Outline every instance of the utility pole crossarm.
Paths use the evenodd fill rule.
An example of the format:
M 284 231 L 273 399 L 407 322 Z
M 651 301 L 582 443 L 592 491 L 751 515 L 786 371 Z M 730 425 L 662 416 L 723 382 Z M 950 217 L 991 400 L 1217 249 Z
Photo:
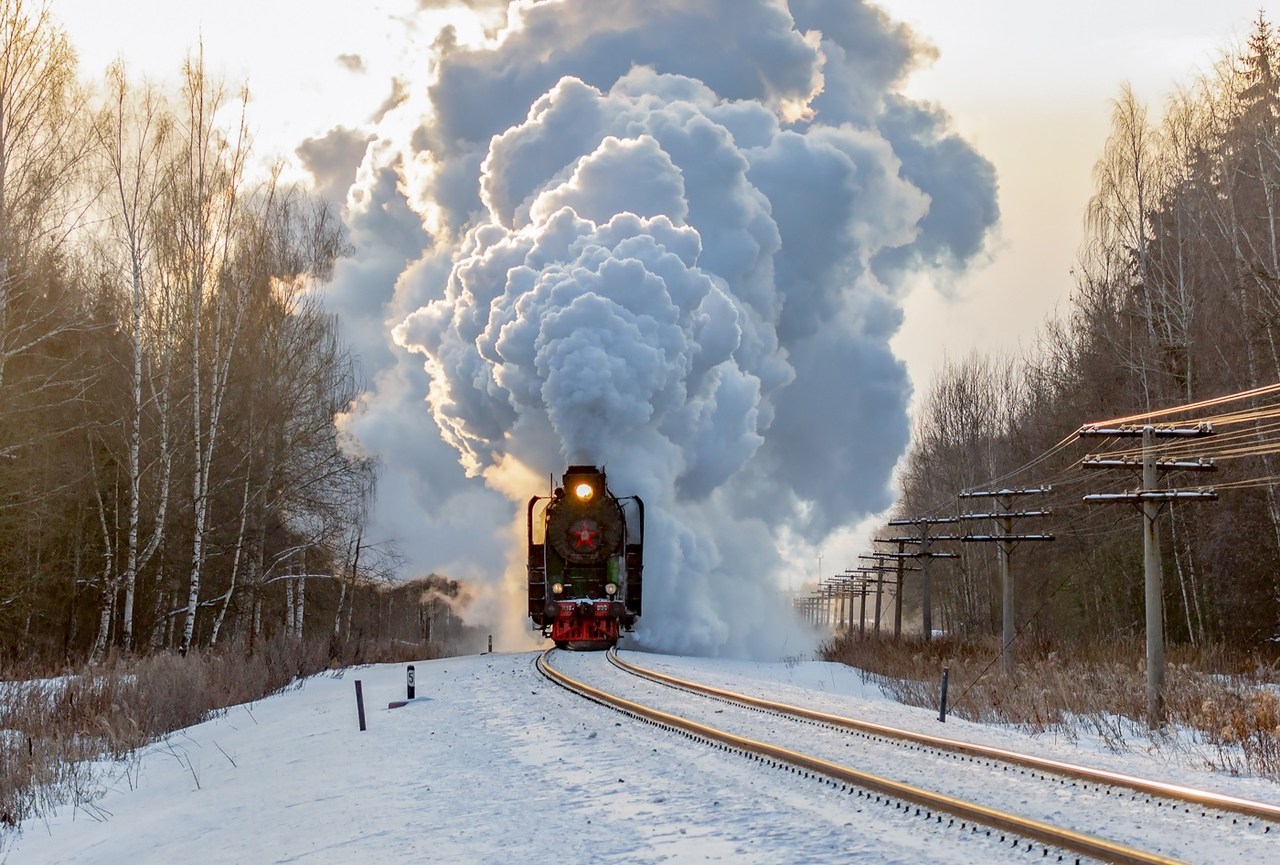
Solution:
M 899 556 L 895 554 L 894 558 L 907 559 L 922 559 L 945 558 L 959 558 L 959 554 L 948 552 L 937 552 L 921 553 L 917 552 L 915 553 L 904 553 Z
M 931 535 L 926 538 L 918 537 L 876 538 L 874 542 L 881 543 L 899 543 L 920 545 L 926 541 L 930 544 L 936 541 L 949 541 L 962 540 L 964 536 L 956 535 L 945 535 L 933 536 Z M 889 556 L 892 554 L 884 553 L 879 555 Z
M 1145 462 L 1139 457 L 1104 457 L 1096 455 L 1088 455 L 1081 460 L 1081 467 L 1090 469 L 1113 468 L 1127 468 L 1137 470 L 1142 470 Z M 1156 459 L 1155 464 L 1156 469 L 1162 471 L 1218 471 L 1216 464 L 1211 458 L 1200 458 L 1193 460 Z
M 1049 484 L 1040 487 L 1017 489 L 1005 489 L 993 491 L 963 491 L 958 494 L 958 498 L 985 498 L 1042 494 L 1051 492 L 1052 488 Z
M 1109 503 L 1127 503 L 1160 502 L 1179 500 L 1215 500 L 1219 498 L 1217 492 L 1211 489 L 1203 490 L 1138 490 L 1122 493 L 1100 494 L 1091 494 L 1083 497 L 1083 501 L 1090 504 Z
M 959 558 L 958 554 L 947 552 L 931 552 L 895 553 L 887 553 L 881 554 L 888 558 Z M 909 543 L 920 544 L 923 539 L 901 538 L 892 539 L 874 539 L 878 542 Z M 929 542 L 940 539 L 938 538 L 928 538 Z M 940 538 L 942 539 L 960 539 L 956 538 Z
M 1091 436 L 1112 437 L 1141 437 L 1148 429 L 1151 435 L 1157 438 L 1179 438 L 1208 436 L 1216 434 L 1212 424 L 1206 422 L 1190 427 L 1179 427 L 1171 425 L 1138 425 L 1124 424 L 1112 427 L 1085 425 L 1076 434 L 1081 437 Z
M 1035 517 L 1049 516 L 1053 515 L 1053 511 L 1049 509 L 1035 511 L 1005 512 L 987 513 L 961 514 L 958 519 L 965 520 L 990 519 L 1013 519 Z
M 956 523 L 959 519 L 955 517 L 936 517 L 932 518 L 898 519 L 888 520 L 887 526 L 913 526 L 923 524 L 932 525 Z
M 963 540 L 967 542 L 1034 541 L 1053 541 L 1057 538 L 1052 534 L 1011 535 L 973 535 L 964 537 Z
M 903 564 L 904 560 L 917 557 L 916 555 L 904 553 L 902 554 L 893 553 L 886 554 L 886 558 L 893 560 L 902 565 L 903 570 L 911 571 L 918 570 L 918 566 Z M 897 563 L 892 567 L 897 570 Z M 885 570 L 890 570 L 886 566 Z

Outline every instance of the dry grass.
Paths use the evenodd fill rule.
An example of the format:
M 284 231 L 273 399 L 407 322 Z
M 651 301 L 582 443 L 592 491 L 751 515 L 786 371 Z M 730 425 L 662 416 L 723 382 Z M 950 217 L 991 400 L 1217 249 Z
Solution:
M 115 659 L 80 672 L 44 680 L 0 681 L 0 851 L 7 835 L 26 820 L 49 814 L 64 803 L 90 808 L 109 777 L 123 777 L 131 783 L 135 782 L 139 747 L 176 730 L 196 724 L 233 705 L 251 702 L 295 684 L 309 674 L 348 663 L 393 662 L 434 656 L 428 647 L 400 645 L 375 649 L 368 646 L 332 647 L 325 643 L 279 639 L 259 642 L 252 650 L 234 641 L 215 652 L 153 655 L 128 662 Z
M 998 661 L 999 639 L 943 639 L 931 641 L 862 639 L 855 635 L 834 640 L 823 646 L 822 657 L 856 667 L 891 696 L 908 705 L 937 708 L 940 701 L 942 667 L 949 667 L 948 713 L 979 722 L 1012 724 L 1032 732 L 1052 732 L 1073 739 L 1083 732 L 1096 733 L 1113 751 L 1127 750 L 1134 739 L 1161 747 L 1191 749 L 1212 769 L 1280 781 L 1280 667 L 1275 658 L 1229 650 L 1219 647 L 1173 646 L 1167 652 L 1166 682 L 1168 727 L 1155 733 L 1146 730 L 1146 672 L 1144 643 L 1135 640 L 1067 647 L 1045 643 L 1018 645 L 1018 665 L 1011 677 L 1001 673 Z

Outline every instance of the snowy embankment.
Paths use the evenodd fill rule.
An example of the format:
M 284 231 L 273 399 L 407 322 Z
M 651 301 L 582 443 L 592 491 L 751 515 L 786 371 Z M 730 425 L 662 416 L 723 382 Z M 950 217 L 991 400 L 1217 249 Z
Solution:
M 955 834 L 930 835 L 917 819 L 862 813 L 862 804 L 829 788 L 700 745 L 579 699 L 539 677 L 527 653 L 444 659 L 417 663 L 417 699 L 400 709 L 386 706 L 405 697 L 404 665 L 370 667 L 311 677 L 300 688 L 242 707 L 148 747 L 140 760 L 121 764 L 114 783 L 92 805 L 66 808 L 47 822 L 31 823 L 1 859 L 7 865 L 50 863 L 355 863 L 563 861 L 906 862 L 982 862 L 995 855 L 994 848 Z M 1085 739 L 1074 743 L 956 721 L 939 724 L 934 713 L 893 704 L 850 669 L 825 663 L 769 664 L 633 654 L 632 661 L 733 689 L 877 721 L 1267 800 L 1278 799 L 1274 784 L 1199 771 L 1192 753 L 1111 755 Z M 363 681 L 368 730 L 357 730 L 355 679 Z

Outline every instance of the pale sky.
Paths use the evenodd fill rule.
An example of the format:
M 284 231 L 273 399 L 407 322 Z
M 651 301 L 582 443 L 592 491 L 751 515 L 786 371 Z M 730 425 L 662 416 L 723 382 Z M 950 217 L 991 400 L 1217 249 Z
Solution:
M 51 7 L 66 27 L 85 75 L 96 76 L 117 58 L 124 58 L 132 74 L 175 81 L 187 54 L 203 40 L 207 67 L 234 82 L 247 80 L 255 103 L 251 116 L 259 151 L 291 152 L 299 141 L 340 124 L 350 127 L 362 124 L 391 92 L 391 78 L 409 65 L 412 34 L 406 24 L 417 7 L 415 0 L 362 0 L 359 14 L 353 15 L 353 3 L 326 0 L 221 0 L 216 4 L 176 3 L 171 0 L 118 0 L 113 4 L 93 0 L 52 0 Z M 344 56 L 361 58 L 365 70 L 354 72 L 338 59 Z
M 1196 71 L 1209 69 L 1227 45 L 1243 42 L 1260 8 L 1276 24 L 1278 3 L 1249 0 L 1081 0 L 1068 4 L 1045 4 L 1003 0 L 957 3 L 946 0 L 883 0 L 880 5 L 935 46 L 940 54 L 932 67 L 914 74 L 907 92 L 939 103 L 951 114 L 959 131 L 997 166 L 1002 217 L 990 264 L 968 275 L 957 288 L 957 301 L 948 303 L 926 287 L 907 301 L 907 325 L 895 343 L 920 389 L 944 355 L 959 359 L 972 349 L 1005 350 L 1029 344 L 1042 320 L 1066 300 L 1073 285 L 1069 272 L 1082 236 L 1084 210 L 1092 190 L 1090 173 L 1108 133 L 1111 105 L 1126 80 L 1157 119 L 1163 102 L 1178 84 L 1190 84 Z

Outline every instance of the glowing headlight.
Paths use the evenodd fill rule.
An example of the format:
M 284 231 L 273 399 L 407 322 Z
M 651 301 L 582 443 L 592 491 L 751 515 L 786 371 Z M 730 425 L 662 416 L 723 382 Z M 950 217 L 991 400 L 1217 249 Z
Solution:
M 617 586 L 612 583 L 608 583 L 605 587 L 605 593 L 611 596 L 615 594 L 617 590 Z
M 552 585 L 552 590 L 554 594 L 558 595 L 562 593 L 564 588 L 562 583 L 557 582 Z
M 594 489 L 590 484 L 585 482 L 577 485 L 574 490 L 576 497 L 584 502 L 588 500 L 594 495 Z

